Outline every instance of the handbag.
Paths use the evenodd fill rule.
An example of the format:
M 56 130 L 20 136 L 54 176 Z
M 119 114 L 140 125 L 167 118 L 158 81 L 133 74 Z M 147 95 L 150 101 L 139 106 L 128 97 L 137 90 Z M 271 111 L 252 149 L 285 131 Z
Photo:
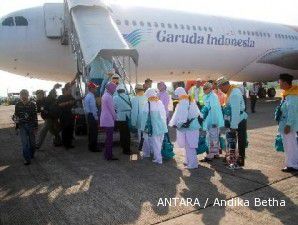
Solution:
M 220 149 L 224 151 L 226 150 L 226 142 L 224 138 L 225 137 L 220 136 L 219 141 L 220 139 Z
M 275 108 L 274 117 L 275 119 L 279 124 L 282 114 L 281 108 L 285 100 L 282 100 L 279 106 L 277 106 L 276 110 Z
M 275 140 L 275 148 L 277 152 L 284 152 L 284 149 L 281 135 L 279 134 L 277 134 Z
M 153 130 L 152 124 L 151 113 L 151 106 L 149 100 L 148 102 L 149 109 L 148 114 L 148 116 L 145 127 L 144 132 L 148 134 L 148 136 L 152 136 Z
M 202 153 L 208 152 L 209 148 L 207 143 L 206 132 L 204 131 L 200 131 L 199 138 L 198 148 L 196 148 L 197 155 L 200 154 L 204 154 Z
M 161 152 L 163 159 L 168 160 L 172 159 L 175 155 L 174 150 L 173 152 L 174 147 L 172 143 L 170 141 L 169 135 L 167 132 L 164 136 L 164 138 L 162 146 Z

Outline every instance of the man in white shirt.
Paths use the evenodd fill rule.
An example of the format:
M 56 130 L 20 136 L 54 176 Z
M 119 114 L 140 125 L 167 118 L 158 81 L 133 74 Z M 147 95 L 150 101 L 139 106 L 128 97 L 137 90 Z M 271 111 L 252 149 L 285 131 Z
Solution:
M 257 83 L 254 83 L 252 87 L 249 91 L 250 100 L 251 110 L 252 113 L 255 113 L 255 108 L 257 100 L 258 90 L 259 92 L 259 87 Z
M 90 151 L 95 152 L 99 152 L 97 141 L 98 133 L 98 115 L 97 111 L 98 111 L 96 104 L 95 94 L 98 87 L 97 85 L 89 81 L 88 86 L 89 91 L 88 93 L 84 99 L 84 110 L 87 116 L 88 130 L 88 139 L 89 143 L 88 146 Z

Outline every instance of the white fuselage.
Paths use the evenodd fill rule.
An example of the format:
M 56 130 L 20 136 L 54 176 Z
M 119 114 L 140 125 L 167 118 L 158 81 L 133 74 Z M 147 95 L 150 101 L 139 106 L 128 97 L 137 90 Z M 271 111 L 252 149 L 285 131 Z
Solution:
M 199 77 L 206 80 L 216 78 L 223 74 L 227 75 L 237 81 L 267 81 L 276 80 L 279 73 L 290 73 L 297 77 L 298 71 L 270 64 L 257 63 L 256 61 L 268 51 L 274 49 L 298 49 L 298 32 L 289 26 L 252 21 L 199 15 L 185 12 L 136 7 L 130 8 L 112 5 L 112 17 L 116 22 L 121 33 L 126 36 L 132 33 L 128 42 L 139 52 L 139 63 L 138 72 L 139 80 L 143 80 L 149 77 L 155 81 L 175 81 L 195 79 Z M 40 79 L 60 81 L 68 81 L 74 78 L 76 71 L 76 61 L 73 54 L 68 46 L 61 45 L 60 39 L 51 39 L 46 37 L 43 6 L 12 13 L 0 20 L 0 69 L 12 73 Z M 2 23 L 7 17 L 22 16 L 28 20 L 28 26 L 3 26 Z M 283 35 L 288 38 L 278 38 L 278 34 Z M 60 15 L 63 20 L 63 9 Z

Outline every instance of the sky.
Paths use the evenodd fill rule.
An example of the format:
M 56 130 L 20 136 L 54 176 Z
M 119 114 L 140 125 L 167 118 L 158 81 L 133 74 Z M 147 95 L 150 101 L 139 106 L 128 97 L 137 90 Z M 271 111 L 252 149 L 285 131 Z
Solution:
M 174 9 L 176 9 L 212 15 L 225 16 L 236 18 L 240 18 L 271 22 L 292 25 L 298 25 L 298 15 L 297 11 L 298 7 L 298 0 L 251 0 L 247 1 L 235 0 L 175 0 L 118 0 L 108 1 L 106 2 L 115 2 L 129 6 L 132 5 L 141 5 L 151 7 Z M 7 91 L 10 92 L 17 92 L 22 89 L 26 88 L 32 91 L 38 87 L 49 91 L 54 84 L 54 82 L 36 80 L 19 76 L 2 71 L 0 71 L 0 96 L 6 96 Z M 32 0 L 28 1 L 20 0 L 12 0 L 8 1 L 1 1 L 0 12 L 0 17 L 17 10 L 41 5 L 46 2 L 64 2 L 61 0 Z

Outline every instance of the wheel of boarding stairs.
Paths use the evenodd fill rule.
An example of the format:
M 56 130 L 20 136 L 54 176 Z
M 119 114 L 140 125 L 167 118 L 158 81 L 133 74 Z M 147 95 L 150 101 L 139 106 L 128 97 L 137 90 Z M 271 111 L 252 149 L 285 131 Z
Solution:
M 275 88 L 269 88 L 267 91 L 267 93 L 268 97 L 273 98 L 275 97 L 276 93 L 276 92 Z
M 261 87 L 259 90 L 258 95 L 258 97 L 262 99 L 262 98 L 266 98 L 266 93 L 267 95 L 265 88 Z

